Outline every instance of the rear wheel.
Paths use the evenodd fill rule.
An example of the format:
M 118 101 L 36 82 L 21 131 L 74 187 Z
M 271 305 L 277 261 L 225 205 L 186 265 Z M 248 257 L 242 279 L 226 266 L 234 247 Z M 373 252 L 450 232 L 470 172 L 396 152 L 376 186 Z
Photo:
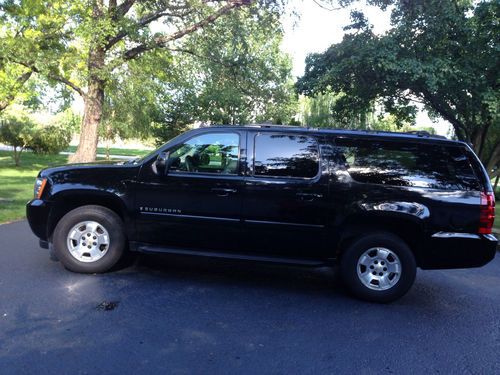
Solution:
M 126 240 L 122 221 L 116 213 L 102 206 L 89 205 L 77 208 L 67 213 L 59 222 L 54 231 L 53 240 L 54 250 L 58 258 L 66 268 L 74 272 L 89 273 L 95 273 L 106 272 L 116 264 L 122 256 L 125 248 Z
M 342 255 L 340 270 L 343 281 L 356 296 L 362 299 L 375 302 L 391 302 L 403 296 L 413 284 L 416 274 L 416 264 L 413 254 L 405 242 L 393 234 L 382 232 L 377 232 L 361 238 L 350 245 Z

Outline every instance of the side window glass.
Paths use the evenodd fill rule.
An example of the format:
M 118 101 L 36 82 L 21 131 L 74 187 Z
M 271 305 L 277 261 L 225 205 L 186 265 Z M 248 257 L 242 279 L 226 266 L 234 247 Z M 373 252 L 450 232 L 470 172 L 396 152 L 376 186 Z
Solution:
M 336 142 L 337 155 L 336 159 L 339 167 L 348 171 L 351 177 L 358 182 L 400 186 L 405 186 L 453 190 L 476 190 L 479 186 L 469 161 L 461 149 L 455 146 L 447 146 L 435 144 L 426 144 L 420 143 L 346 139 L 338 138 Z
M 194 137 L 171 152 L 169 162 L 171 171 L 202 173 L 229 174 L 238 174 L 239 144 L 239 135 L 235 133 L 209 133 Z
M 301 178 L 311 178 L 317 176 L 319 169 L 319 159 L 318 144 L 313 138 L 301 135 L 269 134 L 264 133 L 256 135 L 255 139 L 254 172 L 254 176 L 290 177 Z

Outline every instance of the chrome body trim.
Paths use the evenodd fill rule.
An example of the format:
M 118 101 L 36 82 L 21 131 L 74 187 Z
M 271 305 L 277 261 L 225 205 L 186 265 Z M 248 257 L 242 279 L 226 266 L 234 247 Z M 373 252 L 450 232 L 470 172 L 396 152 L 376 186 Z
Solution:
M 431 236 L 434 238 L 460 238 L 475 239 L 479 239 L 483 238 L 480 235 L 476 234 L 469 233 L 451 232 L 445 232 L 441 231 L 436 233 Z

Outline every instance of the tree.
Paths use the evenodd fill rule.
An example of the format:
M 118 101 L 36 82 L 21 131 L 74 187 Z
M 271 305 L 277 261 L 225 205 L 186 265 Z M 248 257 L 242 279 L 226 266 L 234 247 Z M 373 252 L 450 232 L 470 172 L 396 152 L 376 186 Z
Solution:
M 97 146 L 98 128 L 102 118 L 107 86 L 111 78 L 120 72 L 128 62 L 138 59 L 154 50 L 176 48 L 184 36 L 196 33 L 225 15 L 239 8 L 251 5 L 252 0 L 162 0 L 158 1 L 114 0 L 68 1 L 18 0 L 7 0 L 1 6 L 3 30 L 1 43 L 9 45 L 9 55 L 4 56 L 9 62 L 24 66 L 28 72 L 40 74 L 53 84 L 63 84 L 82 97 L 84 102 L 84 112 L 81 129 L 80 143 L 71 160 L 81 162 L 94 160 Z M 273 7 L 276 1 L 260 0 L 258 5 Z M 149 26 L 154 23 L 162 25 L 159 32 L 153 32 Z
M 189 124 L 200 122 L 208 124 L 218 123 L 228 124 L 261 122 L 288 123 L 296 111 L 296 100 L 291 73 L 290 57 L 281 51 L 282 32 L 279 18 L 273 12 L 261 7 L 250 7 L 230 14 L 205 28 L 203 33 L 187 36 L 182 45 L 174 50 L 158 50 L 145 56 L 139 61 L 130 62 L 123 74 L 110 81 L 108 94 L 105 102 L 102 131 L 108 130 L 111 137 L 115 134 L 121 136 L 147 137 L 153 134 L 159 144 L 180 133 Z
M 283 34 L 280 21 L 276 14 L 265 9 L 249 8 L 236 13 L 209 27 L 203 37 L 197 35 L 189 39 L 183 58 L 187 58 L 191 55 L 191 62 L 194 69 L 193 77 L 203 77 L 197 80 L 196 104 L 199 109 L 198 120 L 208 123 L 239 124 L 257 122 L 271 122 L 280 124 L 288 122 L 294 114 L 296 101 L 291 71 L 292 67 L 290 57 L 280 50 Z
M 391 17 L 393 28 L 381 36 L 375 35 L 364 15 L 353 11 L 353 24 L 346 28 L 353 31 L 347 34 L 341 43 L 332 46 L 323 53 L 310 55 L 307 59 L 305 75 L 298 82 L 298 90 L 309 95 L 327 90 L 344 94 L 343 99 L 336 102 L 333 108 L 334 115 L 347 117 L 365 110 L 375 103 L 381 103 L 389 113 L 395 115 L 398 121 L 414 121 L 416 110 L 415 103 L 422 103 L 431 115 L 443 117 L 452 124 L 455 134 L 459 139 L 470 143 L 492 175 L 500 173 L 498 166 L 500 159 L 500 129 L 499 112 L 500 94 L 498 90 L 499 43 L 500 37 L 498 26 L 500 15 L 500 3 L 495 1 L 480 2 L 443 0 L 409 1 L 392 1 L 394 6 Z M 390 1 L 379 1 L 385 6 Z

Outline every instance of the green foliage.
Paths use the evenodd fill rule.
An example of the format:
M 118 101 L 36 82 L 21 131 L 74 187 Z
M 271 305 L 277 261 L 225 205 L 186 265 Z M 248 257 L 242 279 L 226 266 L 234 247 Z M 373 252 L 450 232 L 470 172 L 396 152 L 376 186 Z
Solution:
M 36 128 L 30 141 L 28 146 L 34 153 L 41 154 L 57 154 L 68 147 L 72 137 L 72 133 L 70 129 L 53 124 L 45 126 L 40 126 Z
M 108 95 L 106 99 L 103 123 L 100 135 L 106 139 L 131 137 L 146 138 L 153 135 L 160 144 L 184 131 L 188 125 L 195 123 L 213 123 L 236 124 L 258 122 L 289 123 L 296 111 L 296 99 L 291 74 L 291 62 L 289 57 L 280 50 L 282 34 L 279 19 L 265 8 L 255 7 L 230 14 L 204 30 L 204 34 L 197 34 L 187 37 L 182 46 L 174 51 L 158 50 L 145 54 L 140 61 L 131 61 L 120 75 L 110 81 Z
M 256 1 L 220 0 L 141 1 L 133 0 L 110 1 L 62 0 L 48 2 L 41 0 L 5 0 L 0 6 L 0 42 L 2 46 L 0 53 L 0 82 L 6 90 L 0 90 L 0 106 L 11 101 L 24 85 L 26 74 L 40 76 L 64 102 L 68 100 L 68 90 L 72 90 L 83 98 L 87 114 L 83 119 L 81 131 L 86 132 L 89 143 L 77 151 L 76 159 L 87 160 L 94 158 L 87 153 L 93 151 L 95 130 L 102 121 L 99 134 L 108 139 L 118 136 L 147 135 L 152 124 L 164 124 L 172 127 L 167 133 L 174 133 L 193 116 L 192 105 L 208 107 L 210 99 L 204 95 L 196 82 L 196 104 L 191 100 L 185 104 L 179 100 L 189 89 L 191 82 L 211 76 L 211 83 L 205 85 L 206 93 L 217 89 L 225 103 L 232 101 L 229 116 L 227 108 L 220 113 L 212 113 L 207 117 L 223 119 L 254 115 L 248 108 L 249 97 L 262 98 L 262 93 L 272 91 L 273 106 L 257 113 L 282 121 L 285 116 L 277 109 L 281 93 L 281 83 L 276 84 L 277 88 L 268 83 L 287 74 L 286 61 L 268 60 L 277 67 L 268 67 L 264 70 L 250 70 L 252 53 L 247 57 L 242 54 L 262 47 L 261 59 L 257 61 L 257 67 L 263 65 L 264 53 L 277 50 L 277 42 L 263 45 L 273 38 L 266 39 L 259 25 L 273 23 L 273 27 L 279 27 L 277 19 L 283 8 L 283 0 L 260 0 Z M 188 65 L 198 65 L 196 69 L 182 72 L 198 75 L 185 82 L 188 77 L 182 77 L 184 85 L 173 87 L 178 80 L 169 81 L 171 74 L 160 72 L 181 69 L 172 65 L 187 57 L 184 51 L 191 48 Z M 210 72 L 204 64 L 190 61 L 193 57 L 228 62 L 233 65 L 231 72 Z M 237 103 L 227 81 L 229 78 L 249 92 L 243 103 Z M 150 93 L 140 87 L 141 81 L 133 74 L 142 69 L 150 73 L 148 86 L 158 88 Z M 173 98 L 168 104 L 157 106 L 159 98 L 151 98 L 161 85 L 170 89 L 165 96 Z M 247 79 L 237 66 L 245 62 Z M 160 65 L 147 65 L 159 58 L 164 62 Z M 264 28 L 270 37 L 276 29 Z M 255 104 L 269 103 L 269 96 Z M 225 16 L 235 16 L 230 22 L 225 22 Z M 240 11 L 251 5 L 252 10 L 247 12 Z M 206 37 L 204 30 L 213 27 Z M 259 86 L 257 80 L 265 82 Z M 287 91 L 292 92 L 290 83 Z M 262 91 L 252 93 L 257 88 Z M 214 56 L 220 52 L 225 55 Z
M 19 111 L 16 113 L 12 112 L 4 113 L 0 121 L 0 142 L 13 147 L 13 154 L 15 165 L 19 167 L 21 152 L 28 147 L 33 138 L 35 125 L 26 113 Z
M 23 107 L 17 106 L 13 106 L 6 110 L 2 115 L 0 122 L 0 142 L 13 147 L 13 156 L 16 167 L 20 165 L 20 158 L 23 151 L 28 149 L 37 154 L 56 154 L 62 151 L 68 147 L 71 140 L 74 124 L 77 119 L 73 118 L 74 115 L 68 111 L 55 116 L 48 125 L 42 125 L 33 120 L 32 116 Z
M 299 90 L 308 95 L 326 91 L 345 94 L 332 106 L 332 113 L 337 118 L 348 118 L 367 111 L 373 104 L 381 105 L 400 122 L 414 122 L 416 113 L 416 103 L 422 103 L 432 115 L 441 117 L 452 123 L 457 138 L 471 143 L 489 170 L 493 171 L 500 162 L 500 123 L 499 119 L 500 95 L 498 88 L 499 45 L 500 35 L 498 23 L 500 16 L 500 3 L 496 1 L 479 2 L 443 0 L 409 1 L 394 1 L 391 19 L 393 28 L 383 36 L 374 35 L 369 24 L 357 13 L 353 19 L 352 32 L 346 35 L 341 43 L 331 46 L 325 53 L 309 55 L 306 61 L 306 73 L 298 82 Z
M 197 91 L 197 106 L 200 110 L 197 117 L 200 121 L 210 123 L 237 124 L 259 122 L 288 123 L 295 112 L 296 100 L 293 90 L 290 58 L 280 50 L 282 32 L 279 17 L 263 8 L 253 7 L 232 15 L 206 29 L 203 37 L 193 35 L 186 47 L 202 59 L 192 60 L 195 76 L 203 76 L 201 86 Z

